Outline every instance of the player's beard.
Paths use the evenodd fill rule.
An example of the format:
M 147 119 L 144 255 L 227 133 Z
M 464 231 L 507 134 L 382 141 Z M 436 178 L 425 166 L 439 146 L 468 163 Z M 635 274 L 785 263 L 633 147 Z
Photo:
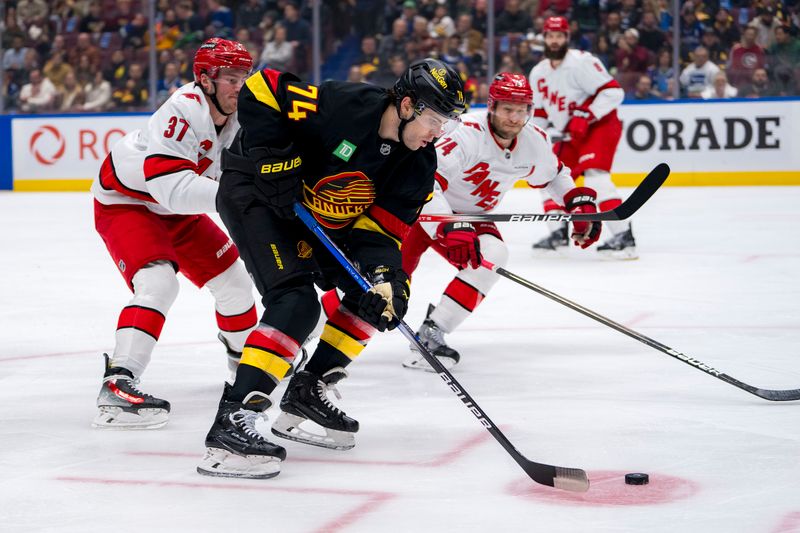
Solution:
M 497 120 L 493 117 L 491 122 L 492 130 L 493 134 L 502 139 L 507 140 L 513 140 L 521 131 L 524 124 L 515 131 L 498 127 Z
M 550 47 L 545 46 L 544 53 L 545 58 L 552 60 L 563 60 L 568 50 L 568 43 L 565 43 L 563 46 L 553 51 Z

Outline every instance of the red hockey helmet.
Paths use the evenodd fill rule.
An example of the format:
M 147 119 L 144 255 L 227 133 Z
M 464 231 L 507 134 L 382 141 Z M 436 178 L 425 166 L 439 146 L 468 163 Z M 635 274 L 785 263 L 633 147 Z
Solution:
M 533 92 L 525 75 L 503 72 L 496 75 L 489 88 L 489 93 L 487 101 L 487 106 L 490 111 L 493 110 L 496 102 L 502 102 L 521 103 L 531 106 L 533 98 Z
M 195 81 L 199 83 L 201 74 L 204 73 L 212 79 L 216 79 L 221 68 L 241 69 L 249 72 L 253 66 L 253 60 L 249 53 L 242 44 L 236 42 L 215 37 L 208 40 L 202 44 L 195 54 L 194 59 L 193 70 Z
M 558 32 L 562 32 L 569 35 L 569 23 L 565 17 L 557 16 L 549 17 L 545 20 L 543 28 L 543 33 L 546 33 L 550 31 Z

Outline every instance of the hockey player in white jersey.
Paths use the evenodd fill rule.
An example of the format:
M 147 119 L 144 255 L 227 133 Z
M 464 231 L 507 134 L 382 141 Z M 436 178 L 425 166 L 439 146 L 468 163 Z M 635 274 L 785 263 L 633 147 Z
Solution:
M 612 181 L 610 173 L 614 157 L 622 132 L 622 125 L 617 115 L 617 109 L 624 98 L 624 92 L 596 57 L 588 53 L 568 48 L 569 38 L 569 23 L 564 17 L 549 17 L 544 23 L 545 58 L 530 71 L 529 80 L 534 92 L 534 122 L 539 126 L 547 129 L 555 141 L 555 153 L 571 170 L 573 179 L 583 175 L 585 185 L 597 191 L 599 210 L 604 211 L 613 209 L 621 204 L 621 196 Z M 629 221 L 614 221 L 607 224 L 611 237 L 596 248 L 601 255 L 621 259 L 636 259 L 637 255 L 631 227 Z M 567 246 L 566 226 L 562 223 L 550 222 L 551 234 L 533 245 L 534 251 L 540 254 L 552 253 Z M 562 212 L 557 199 L 544 192 L 544 208 L 546 212 L 555 213 Z
M 422 213 L 439 214 L 446 213 L 471 214 L 491 212 L 518 180 L 525 180 L 531 187 L 542 188 L 553 198 L 557 198 L 562 209 L 571 213 L 597 213 L 594 190 L 586 187 L 576 188 L 569 169 L 556 157 L 547 134 L 530 121 L 532 104 L 536 99 L 525 75 L 502 73 L 497 75 L 490 86 L 487 109 L 464 115 L 461 126 L 436 144 L 438 164 L 433 198 L 423 209 Z M 451 367 L 458 362 L 460 354 L 445 343 L 444 335 L 451 332 L 472 313 L 498 279 L 498 274 L 480 266 L 483 258 L 498 266 L 505 266 L 509 251 L 495 223 L 415 223 L 403 245 L 403 268 L 410 276 L 416 268 L 422 254 L 431 246 L 459 270 L 436 306 L 429 306 L 428 315 L 418 333 L 421 340 L 445 366 Z M 574 222 L 571 236 L 576 245 L 586 248 L 598 240 L 601 228 L 600 222 Z M 403 363 L 405 367 L 432 370 L 419 353 L 414 352 L 411 358 Z
M 134 296 L 119 314 L 113 354 L 105 356 L 105 371 L 97 403 L 99 411 L 92 425 L 102 428 L 144 429 L 162 427 L 168 420 L 170 402 L 139 391 L 137 383 L 148 362 L 179 289 L 177 271 L 199 287 L 207 286 L 214 298 L 219 337 L 228 352 L 229 366 L 235 367 L 245 339 L 257 322 L 252 283 L 231 240 L 205 213 L 215 212 L 222 149 L 229 146 L 239 128 L 236 115 L 238 94 L 252 67 L 252 58 L 241 44 L 214 37 L 199 47 L 194 59 L 194 81 L 181 87 L 152 115 L 146 128 L 126 134 L 111 150 L 92 185 L 96 229 L 101 236 L 115 264 Z

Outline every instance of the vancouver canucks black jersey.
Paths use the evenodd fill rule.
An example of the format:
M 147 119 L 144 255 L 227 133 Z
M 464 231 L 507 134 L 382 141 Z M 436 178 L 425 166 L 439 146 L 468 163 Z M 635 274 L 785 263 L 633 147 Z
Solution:
M 245 156 L 262 148 L 291 149 L 291 156 L 302 159 L 303 194 L 302 202 L 335 240 L 346 243 L 351 255 L 363 266 L 387 265 L 401 268 L 400 246 L 424 204 L 431 197 L 437 156 L 432 144 L 415 151 L 408 150 L 404 144 L 379 137 L 378 131 L 382 114 L 392 102 L 387 90 L 365 84 L 330 81 L 317 87 L 301 81 L 291 74 L 265 69 L 252 75 L 240 93 L 238 115 L 242 130 L 242 151 Z M 254 178 L 256 189 L 264 177 L 257 173 Z

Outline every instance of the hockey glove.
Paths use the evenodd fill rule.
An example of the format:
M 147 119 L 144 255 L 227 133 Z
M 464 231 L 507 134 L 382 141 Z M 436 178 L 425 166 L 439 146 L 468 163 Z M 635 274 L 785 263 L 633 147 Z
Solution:
M 568 192 L 564 197 L 564 203 L 566 211 L 571 214 L 575 214 L 598 213 L 595 202 L 596 198 L 596 193 L 593 189 L 585 187 L 577 187 Z M 573 229 L 571 236 L 576 245 L 584 249 L 596 242 L 599 238 L 601 233 L 601 221 L 572 221 Z
M 482 258 L 480 251 L 480 243 L 477 232 L 474 226 L 467 222 L 454 222 L 450 223 L 443 223 L 438 226 L 437 233 L 437 239 L 441 245 L 445 248 L 445 255 L 447 260 L 453 265 L 460 269 L 464 269 L 468 266 L 474 269 L 478 268 L 481 264 Z
M 303 161 L 291 145 L 284 149 L 267 148 L 265 152 L 261 150 L 262 156 L 257 159 L 256 170 L 257 177 L 256 182 L 261 198 L 280 218 L 289 219 L 294 217 L 293 203 L 300 198 L 302 186 L 302 177 Z
M 381 331 L 394 329 L 398 323 L 394 320 L 394 316 L 399 320 L 405 316 L 408 306 L 408 301 L 410 294 L 409 278 L 403 270 L 385 266 L 380 266 L 370 269 L 365 275 L 373 286 L 371 290 L 363 294 L 359 300 L 357 314 L 361 318 Z
M 592 112 L 587 109 L 577 108 L 573 110 L 571 119 L 567 125 L 567 131 L 570 135 L 572 141 L 581 141 L 588 134 L 589 125 L 595 118 Z

